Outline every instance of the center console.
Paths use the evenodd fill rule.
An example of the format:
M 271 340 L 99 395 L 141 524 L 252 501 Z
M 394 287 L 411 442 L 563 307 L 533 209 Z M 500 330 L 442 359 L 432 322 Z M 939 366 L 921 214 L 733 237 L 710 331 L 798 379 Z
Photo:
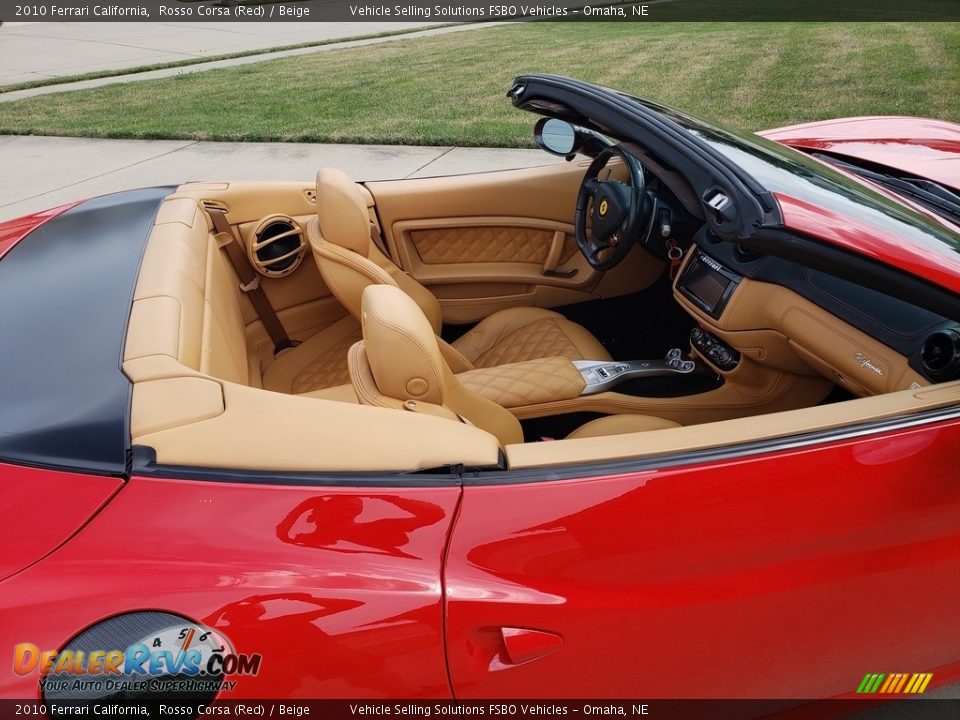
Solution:
M 662 360 L 614 361 L 572 361 L 563 357 L 551 357 L 468 371 L 457 375 L 459 382 L 469 390 L 506 408 L 528 407 L 572 400 L 609 391 L 638 379 L 688 376 L 700 369 L 694 361 L 683 357 L 680 349 L 673 349 Z
M 725 372 L 733 371 L 740 363 L 740 353 L 715 335 L 697 326 L 690 331 L 691 346 L 704 358 L 717 368 Z
M 689 331 L 689 356 L 676 347 L 660 359 L 595 361 L 549 358 L 459 374 L 462 383 L 478 394 L 511 409 L 520 420 L 529 421 L 570 416 L 583 422 L 582 413 L 616 414 L 621 413 L 649 414 L 686 424 L 736 416 L 766 405 L 773 405 L 796 385 L 798 394 L 805 389 L 778 371 L 769 371 L 731 345 L 720 319 L 732 312 L 731 298 L 750 284 L 740 275 L 696 246 L 692 248 L 674 285 L 675 299 L 698 324 Z M 745 378 L 749 392 L 741 391 Z
M 677 293 L 707 316 L 715 321 L 720 319 L 731 297 L 743 280 L 742 276 L 731 270 L 696 247 L 676 283 Z M 719 371 L 726 373 L 732 372 L 740 365 L 741 357 L 739 352 L 724 340 L 704 327 L 694 327 L 690 332 L 690 343 L 694 352 Z
M 585 386 L 580 395 L 588 395 L 607 391 L 631 379 L 643 377 L 652 377 L 676 374 L 686 375 L 696 371 L 696 362 L 682 357 L 681 350 L 676 348 L 669 351 L 666 357 L 661 360 L 615 361 L 608 362 L 588 361 L 573 361 L 573 365 L 579 370 L 584 381 Z
M 738 275 L 698 249 L 685 267 L 677 283 L 677 291 L 697 307 L 714 319 L 719 319 L 726 305 L 742 278 Z

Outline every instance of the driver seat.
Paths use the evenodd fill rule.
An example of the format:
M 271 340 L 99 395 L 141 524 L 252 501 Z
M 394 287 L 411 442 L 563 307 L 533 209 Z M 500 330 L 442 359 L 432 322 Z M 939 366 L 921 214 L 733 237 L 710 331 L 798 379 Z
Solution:
M 354 391 L 360 404 L 428 414 L 473 425 L 496 436 L 502 446 L 524 442 L 521 424 L 509 410 L 473 392 L 460 383 L 445 360 L 432 327 L 415 302 L 398 288 L 382 285 L 372 285 L 365 290 L 362 297 L 361 321 L 363 340 L 354 344 L 348 352 L 348 368 Z M 568 435 L 568 439 L 604 436 L 679 427 L 677 423 L 661 418 L 642 415 L 618 415 L 604 417 L 588 423 Z
M 371 240 L 371 232 L 375 232 L 364 198 L 357 185 L 346 173 L 334 168 L 321 168 L 316 175 L 317 215 L 308 223 L 307 232 L 314 256 L 324 281 L 336 298 L 356 318 L 360 319 L 363 290 L 372 285 L 386 285 L 400 288 L 420 307 L 437 336 L 442 329 L 442 313 L 440 304 L 430 291 L 403 271 L 381 252 Z M 550 310 L 530 307 L 519 307 L 499 311 L 487 317 L 451 345 L 439 339 L 443 356 L 455 373 L 559 355 L 572 360 L 612 360 L 610 356 L 597 339 L 583 327 Z

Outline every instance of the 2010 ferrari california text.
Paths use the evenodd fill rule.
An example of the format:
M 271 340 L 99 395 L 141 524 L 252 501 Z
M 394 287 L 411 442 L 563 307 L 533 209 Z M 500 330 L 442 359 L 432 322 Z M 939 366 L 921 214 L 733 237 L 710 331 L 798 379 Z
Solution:
M 742 135 L 613 90 L 557 76 L 525 75 L 506 94 L 515 107 L 538 114 L 536 142 L 570 161 L 506 172 L 359 183 L 335 168 L 320 168 L 315 183 L 207 181 L 117 193 L 0 225 L 0 446 L 5 522 L 0 550 L 0 648 L 14 648 L 12 669 L 0 674 L 0 695 L 21 698 L 146 698 L 198 692 L 209 697 L 475 697 L 822 698 L 855 694 L 866 672 L 922 672 L 931 690 L 960 680 L 960 176 L 960 126 L 912 118 L 858 118 Z

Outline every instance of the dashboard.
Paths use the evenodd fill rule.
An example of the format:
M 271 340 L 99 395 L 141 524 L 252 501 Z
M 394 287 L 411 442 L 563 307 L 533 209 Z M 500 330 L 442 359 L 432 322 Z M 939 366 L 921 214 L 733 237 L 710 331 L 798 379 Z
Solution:
M 725 375 L 736 371 L 745 362 L 757 362 L 797 374 L 821 374 L 858 396 L 873 395 L 960 378 L 960 325 L 909 303 L 785 259 L 760 254 L 713 236 L 705 227 L 695 237 L 674 283 L 674 297 L 700 324 L 691 333 L 691 344 L 698 354 Z

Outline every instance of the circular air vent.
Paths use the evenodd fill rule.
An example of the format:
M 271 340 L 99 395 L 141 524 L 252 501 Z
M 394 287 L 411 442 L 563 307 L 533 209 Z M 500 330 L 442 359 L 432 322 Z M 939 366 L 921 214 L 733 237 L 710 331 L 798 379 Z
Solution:
M 931 334 L 925 339 L 921 348 L 920 359 L 924 370 L 931 379 L 938 380 L 945 380 L 955 378 L 960 372 L 960 333 L 953 329 L 945 329 Z
M 290 217 L 283 215 L 272 215 L 262 219 L 255 230 L 253 239 L 248 248 L 248 253 L 251 264 L 262 274 L 268 277 L 282 277 L 291 273 L 298 267 L 306 252 L 306 245 L 301 227 Z

